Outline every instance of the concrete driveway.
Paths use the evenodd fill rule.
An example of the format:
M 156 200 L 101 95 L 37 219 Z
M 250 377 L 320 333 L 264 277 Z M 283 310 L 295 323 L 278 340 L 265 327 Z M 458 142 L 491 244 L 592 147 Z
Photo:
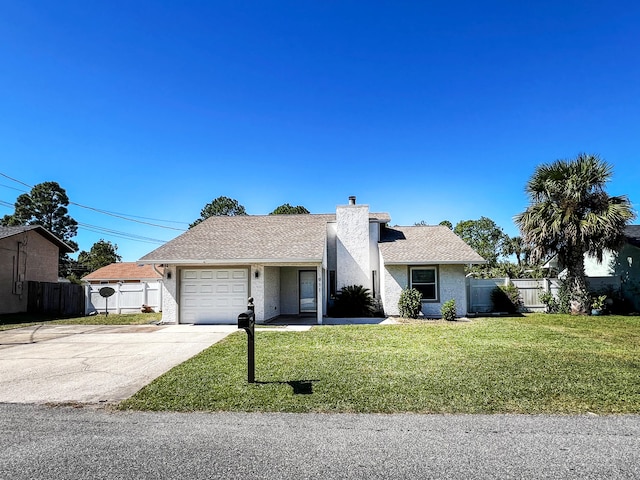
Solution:
M 188 359 L 237 330 L 237 326 L 221 325 L 171 325 L 165 326 L 147 325 L 125 326 L 39 325 L 0 332 L 0 402 L 13 403 L 83 403 L 116 402 L 128 397 L 166 371 Z

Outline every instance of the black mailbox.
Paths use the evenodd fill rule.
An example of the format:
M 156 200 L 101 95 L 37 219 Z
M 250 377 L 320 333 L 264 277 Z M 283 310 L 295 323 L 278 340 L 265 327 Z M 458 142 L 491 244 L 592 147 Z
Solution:
M 255 383 L 255 357 L 254 348 L 255 326 L 255 308 L 253 304 L 253 298 L 249 296 L 247 310 L 239 314 L 238 319 L 238 329 L 244 329 L 247 334 L 247 373 L 248 383 Z
M 255 322 L 255 315 L 252 310 L 248 310 L 238 315 L 238 328 L 242 328 L 244 329 L 251 328 Z

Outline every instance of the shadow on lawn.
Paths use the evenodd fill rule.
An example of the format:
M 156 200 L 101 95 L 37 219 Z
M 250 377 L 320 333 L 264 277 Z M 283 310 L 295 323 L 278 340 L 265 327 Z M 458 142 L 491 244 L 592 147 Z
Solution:
M 254 382 L 261 385 L 281 384 L 287 384 L 291 386 L 295 395 L 308 395 L 313 394 L 313 383 L 320 380 L 296 380 L 294 381 L 269 381 L 265 382 L 261 381 Z

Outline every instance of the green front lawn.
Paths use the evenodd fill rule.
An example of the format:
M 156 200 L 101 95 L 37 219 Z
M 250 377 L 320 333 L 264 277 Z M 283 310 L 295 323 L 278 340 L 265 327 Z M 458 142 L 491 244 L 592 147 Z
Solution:
M 0 331 L 10 329 L 42 324 L 61 325 L 130 325 L 147 324 L 161 320 L 162 313 L 134 314 L 110 314 L 106 316 L 103 314 L 72 318 L 57 319 L 46 316 L 20 313 L 22 314 L 14 314 L 0 315 Z
M 476 319 L 471 322 L 426 322 L 422 324 L 339 326 L 316 327 L 307 332 L 260 331 L 256 333 L 256 384 L 246 384 L 246 334 L 238 332 L 162 376 L 119 406 L 126 409 L 195 411 L 367 412 L 512 413 L 640 413 L 640 317 L 577 317 L 538 314 L 522 317 Z

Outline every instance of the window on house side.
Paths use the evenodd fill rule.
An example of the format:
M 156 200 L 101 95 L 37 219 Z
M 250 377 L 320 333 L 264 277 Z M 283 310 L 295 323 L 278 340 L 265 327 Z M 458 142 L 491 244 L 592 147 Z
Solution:
M 437 288 L 437 271 L 435 267 L 421 267 L 419 268 L 411 268 L 410 272 L 411 282 L 411 287 L 421 292 L 423 301 L 438 301 Z

